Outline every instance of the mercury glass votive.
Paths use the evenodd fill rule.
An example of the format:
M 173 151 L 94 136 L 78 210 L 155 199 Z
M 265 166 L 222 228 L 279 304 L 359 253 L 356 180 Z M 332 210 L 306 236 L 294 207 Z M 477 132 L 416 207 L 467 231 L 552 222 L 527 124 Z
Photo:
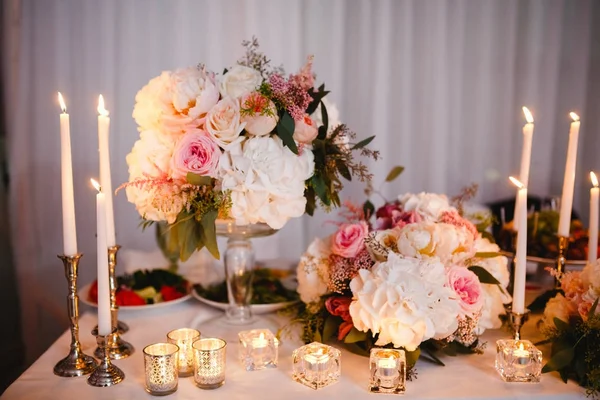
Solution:
M 341 352 L 333 347 L 318 342 L 314 342 L 296 349 L 292 354 L 293 362 L 293 379 L 298 382 L 314 389 L 318 389 L 337 382 L 340 376 L 341 370 Z
M 495 368 L 505 382 L 529 382 L 536 383 L 540 382 L 542 366 L 542 352 L 535 347 L 529 340 L 499 340 L 496 342 L 497 348 L 497 352 L 495 364 Z
M 405 392 L 406 372 L 406 362 L 404 350 L 372 348 L 370 354 L 370 376 L 369 391 L 373 393 L 403 394 Z
M 143 349 L 145 369 L 145 390 L 152 395 L 160 396 L 170 394 L 176 391 L 178 387 L 178 353 L 179 349 L 177 345 L 170 343 L 158 343 L 147 346 Z
M 238 334 L 240 343 L 239 350 L 239 358 L 242 364 L 247 371 L 253 371 L 268 368 L 276 368 L 278 363 L 278 351 L 279 341 L 269 329 L 256 329 L 254 330 L 243 331 Z
M 167 341 L 178 346 L 179 348 L 179 376 L 184 377 L 191 376 L 194 370 L 193 357 L 192 343 L 200 338 L 200 332 L 197 330 L 189 328 L 182 328 L 171 331 L 167 334 Z
M 192 346 L 194 354 L 194 380 L 197 386 L 203 389 L 214 389 L 223 385 L 225 380 L 226 350 L 226 341 L 216 338 L 204 338 L 195 341 Z

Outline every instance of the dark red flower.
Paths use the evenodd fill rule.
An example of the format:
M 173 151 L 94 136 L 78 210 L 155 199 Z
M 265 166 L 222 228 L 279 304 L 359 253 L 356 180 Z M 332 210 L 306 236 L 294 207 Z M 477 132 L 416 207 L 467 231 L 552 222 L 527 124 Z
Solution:
M 98 283 L 96 279 L 91 285 L 88 294 L 88 300 L 93 303 L 96 303 L 97 305 L 98 297 Z
M 345 322 L 350 322 L 352 321 L 351 317 L 349 313 L 349 307 L 353 299 L 349 297 L 338 296 L 334 296 L 327 299 L 325 303 L 326 308 L 328 312 L 332 315 L 341 317 Z

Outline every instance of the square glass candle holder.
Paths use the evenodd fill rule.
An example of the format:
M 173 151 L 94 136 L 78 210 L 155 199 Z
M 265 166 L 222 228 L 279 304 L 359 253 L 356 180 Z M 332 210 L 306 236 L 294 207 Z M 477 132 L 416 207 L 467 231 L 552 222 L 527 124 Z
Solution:
M 192 346 L 194 353 L 194 380 L 196 385 L 203 389 L 214 389 L 223 385 L 225 381 L 226 351 L 226 341 L 216 338 L 202 338 L 194 342 Z
M 178 346 L 179 348 L 179 376 L 184 377 L 191 376 L 194 370 L 193 357 L 192 343 L 200 338 L 200 333 L 198 330 L 187 328 L 182 328 L 171 331 L 167 334 L 167 341 Z
M 333 347 L 318 342 L 314 342 L 294 350 L 292 357 L 293 359 L 293 379 L 298 382 L 307 386 L 315 390 L 337 382 L 340 376 L 341 370 L 341 352 Z
M 405 392 L 406 373 L 406 360 L 404 350 L 372 348 L 370 352 L 370 374 L 369 391 L 373 393 L 402 394 Z
M 239 350 L 239 358 L 242 364 L 247 371 L 253 371 L 268 368 L 276 368 L 278 363 L 278 351 L 279 341 L 269 329 L 256 329 L 254 330 L 243 331 L 238 334 L 240 343 Z
M 542 366 L 542 352 L 535 347 L 529 340 L 499 340 L 496 342 L 497 348 L 497 352 L 495 364 L 496 369 L 504 381 L 509 382 L 531 382 L 536 383 L 540 382 Z
M 147 346 L 143 349 L 145 370 L 145 388 L 148 393 L 159 396 L 166 395 L 173 393 L 178 389 L 178 346 L 170 343 L 158 343 Z

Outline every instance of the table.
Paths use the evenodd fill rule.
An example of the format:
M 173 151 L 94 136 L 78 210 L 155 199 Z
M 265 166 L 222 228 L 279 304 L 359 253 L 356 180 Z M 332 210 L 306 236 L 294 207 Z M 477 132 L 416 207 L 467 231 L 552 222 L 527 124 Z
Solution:
M 120 312 L 120 319 L 129 324 L 131 330 L 122 337 L 134 345 L 136 350 L 132 357 L 114 362 L 126 373 L 126 379 L 118 385 L 107 388 L 97 388 L 87 385 L 86 377 L 72 378 L 56 377 L 52 372 L 53 365 L 68 353 L 70 338 L 68 332 L 62 335 L 25 373 L 6 390 L 2 398 L 6 400 L 31 399 L 82 399 L 86 400 L 105 399 L 157 399 L 145 392 L 142 349 L 149 344 L 166 340 L 166 333 L 170 330 L 199 323 L 202 331 L 202 322 L 219 315 L 218 311 L 191 299 L 182 303 L 144 311 Z M 418 379 L 407 383 L 406 397 L 413 399 L 447 398 L 452 399 L 509 399 L 514 398 L 585 399 L 585 391 L 572 382 L 564 384 L 555 373 L 543 375 L 541 383 L 537 384 L 504 383 L 494 369 L 496 339 L 509 337 L 505 331 L 487 331 L 482 338 L 488 343 L 484 354 L 454 357 L 444 356 L 445 368 L 422 361 L 417 362 Z M 374 399 L 391 395 L 377 395 L 368 393 L 366 389 L 368 378 L 369 359 L 342 350 L 342 377 L 338 383 L 316 391 L 294 382 L 291 377 L 291 351 L 302 344 L 296 340 L 285 340 L 281 346 L 279 368 L 252 372 L 244 371 L 237 359 L 238 342 L 228 342 L 226 380 L 224 387 L 214 390 L 203 390 L 195 387 L 192 377 L 180 379 L 178 391 L 164 399 L 283 399 Z M 95 312 L 85 312 L 80 319 L 80 337 L 84 351 L 91 355 L 95 347 L 95 338 L 88 334 L 97 321 Z M 535 333 L 535 327 L 530 322 L 523 330 L 526 339 Z M 229 336 L 237 334 L 238 328 L 234 327 L 228 332 L 220 332 Z M 219 332 L 208 332 L 213 336 Z

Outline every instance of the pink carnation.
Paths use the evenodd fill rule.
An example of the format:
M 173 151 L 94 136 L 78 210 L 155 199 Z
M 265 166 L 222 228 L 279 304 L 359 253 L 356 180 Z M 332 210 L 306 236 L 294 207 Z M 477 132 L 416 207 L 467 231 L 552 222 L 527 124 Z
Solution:
M 458 298 L 461 309 L 461 315 L 471 317 L 478 313 L 484 305 L 484 299 L 482 287 L 477 275 L 465 267 L 459 266 L 453 266 L 448 271 L 448 286 L 454 291 Z
M 175 147 L 171 161 L 172 173 L 174 179 L 184 179 L 189 172 L 203 176 L 215 176 L 221 152 L 218 146 L 210 136 L 205 131 L 199 130 L 194 130 L 183 135 Z
M 363 221 L 353 224 L 342 224 L 339 229 L 334 235 L 332 239 L 332 252 L 337 255 L 347 258 L 351 258 L 356 257 L 359 252 L 364 249 L 364 239 L 368 233 L 368 225 Z

